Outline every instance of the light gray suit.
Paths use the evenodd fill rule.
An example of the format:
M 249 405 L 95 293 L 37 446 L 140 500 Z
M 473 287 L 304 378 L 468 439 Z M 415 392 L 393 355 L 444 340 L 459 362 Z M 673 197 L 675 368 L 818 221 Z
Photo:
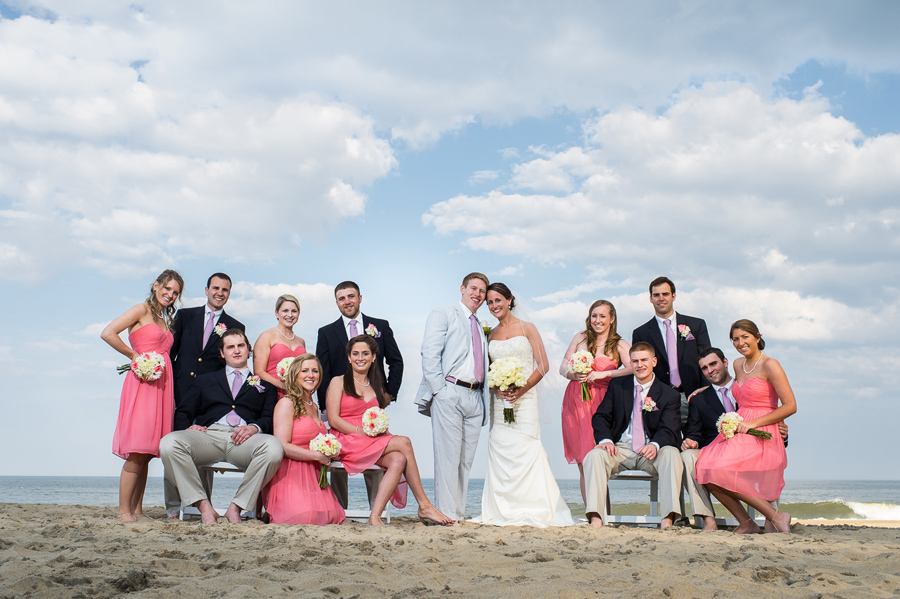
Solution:
M 447 381 L 447 376 L 457 376 L 473 346 L 469 311 L 459 303 L 434 309 L 427 319 L 421 353 L 423 377 L 415 402 L 420 412 L 432 418 L 434 456 L 435 505 L 441 512 L 456 520 L 462 519 L 465 515 L 468 480 L 480 433 L 480 427 L 487 423 L 489 394 L 486 384 L 479 390 L 472 390 Z M 484 335 L 479 325 L 478 329 L 483 351 L 485 376 L 488 369 L 488 354 Z

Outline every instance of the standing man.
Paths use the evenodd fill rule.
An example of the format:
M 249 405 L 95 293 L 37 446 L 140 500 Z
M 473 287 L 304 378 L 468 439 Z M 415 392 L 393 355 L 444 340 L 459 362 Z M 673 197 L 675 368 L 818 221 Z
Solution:
M 219 272 L 209 276 L 205 291 L 207 301 L 204 306 L 180 309 L 175 315 L 172 326 L 173 340 L 170 356 L 173 366 L 175 407 L 181 406 L 182 398 L 200 375 L 224 368 L 225 362 L 219 351 L 219 343 L 222 332 L 229 329 L 246 330 L 244 325 L 224 312 L 224 307 L 230 296 L 232 281 L 227 274 Z M 167 475 L 164 480 L 164 497 L 169 518 L 176 518 L 180 510 L 181 502 L 173 482 Z M 212 474 L 204 481 L 208 494 L 212 489 Z
M 709 494 L 705 487 L 698 484 L 694 475 L 694 471 L 700 449 L 708 445 L 718 434 L 717 424 L 718 418 L 727 412 L 737 411 L 738 405 L 732 391 L 733 380 L 728 371 L 728 361 L 720 348 L 709 348 L 700 353 L 699 362 L 701 372 L 712 383 L 690 399 L 688 419 L 681 448 L 681 456 L 685 469 L 684 484 L 688 491 L 694 516 L 701 516 L 704 521 L 703 530 L 717 530 L 714 511 Z M 786 446 L 788 432 L 787 425 L 782 422 L 778 426 Z M 767 522 L 765 526 L 769 527 L 771 523 Z
M 382 379 L 383 387 L 392 400 L 396 401 L 402 379 L 403 369 L 403 359 L 388 321 L 367 316 L 359 312 L 362 299 L 358 285 L 351 281 L 344 281 L 335 287 L 335 302 L 342 315 L 336 321 L 319 329 L 316 347 L 316 354 L 322 364 L 322 377 L 318 392 L 318 401 L 324 417 L 326 391 L 332 379 L 345 374 L 349 364 L 347 353 L 347 346 L 349 339 L 365 333 L 373 337 L 378 347 L 376 359 Z M 346 509 L 348 504 L 348 477 L 345 471 L 333 471 L 331 475 L 332 488 L 342 506 Z M 370 506 L 372 504 L 382 476 L 382 472 L 364 471 Z
M 680 437 L 679 398 L 677 392 L 656 377 L 653 370 L 657 361 L 652 346 L 644 341 L 631 346 L 629 353 L 634 376 L 614 378 L 592 419 L 592 426 L 597 446 L 586 455 L 584 462 L 586 501 L 586 516 L 593 527 L 600 528 L 606 520 L 607 484 L 610 476 L 622 470 L 638 469 L 659 476 L 660 513 L 667 514 L 661 521 L 660 528 L 664 529 L 673 525 L 680 515 L 680 501 L 683 467 L 678 448 Z
M 650 299 L 655 311 L 655 316 L 633 331 L 632 344 L 639 342 L 647 342 L 654 348 L 657 360 L 654 372 L 658 379 L 674 388 L 681 396 L 681 425 L 686 424 L 688 413 L 688 397 L 698 388 L 708 383 L 701 373 L 698 364 L 699 353 L 709 348 L 710 342 L 705 321 L 699 318 L 676 313 L 673 308 L 676 296 L 674 283 L 666 277 L 658 277 L 649 284 Z
M 228 329 L 219 339 L 220 355 L 226 364 L 225 368 L 198 376 L 195 383 L 189 386 L 175 414 L 175 431 L 165 436 L 160 443 L 160 453 L 167 472 L 173 478 L 184 501 L 199 508 L 203 524 L 214 523 L 218 517 L 210 501 L 209 494 L 201 482 L 199 467 L 225 461 L 245 470 L 244 477 L 224 517 L 233 523 L 241 522 L 241 511 L 255 509 L 259 492 L 279 467 L 283 454 L 282 444 L 272 433 L 274 407 L 277 400 L 277 389 L 272 385 L 263 385 L 258 376 L 252 376 L 248 364 L 250 345 L 245 333 L 238 329 Z
M 484 274 L 473 272 L 465 277 L 460 288 L 461 299 L 459 303 L 434 309 L 427 319 L 421 353 L 423 377 L 416 400 L 419 411 L 433 420 L 435 505 L 447 516 L 457 521 L 465 517 L 466 499 L 469 475 L 480 433 L 480 428 L 488 421 L 488 390 L 485 383 L 488 366 L 488 357 L 484 333 L 475 313 L 485 300 L 489 280 Z

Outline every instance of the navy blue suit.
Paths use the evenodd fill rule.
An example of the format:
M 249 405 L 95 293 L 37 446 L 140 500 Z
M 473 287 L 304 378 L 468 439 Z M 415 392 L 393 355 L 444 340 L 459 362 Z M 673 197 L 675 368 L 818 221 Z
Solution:
M 220 336 L 212 332 L 205 346 L 201 347 L 206 323 L 204 319 L 205 306 L 185 308 L 176 312 L 172 326 L 173 344 L 169 354 L 173 365 L 175 406 L 179 406 L 187 388 L 194 382 L 197 376 L 224 368 L 225 364 L 219 350 Z M 230 329 L 234 328 L 245 331 L 244 325 L 223 311 L 218 322 Z
M 682 384 L 679 390 L 689 395 L 695 390 L 709 383 L 702 374 L 699 367 L 699 354 L 711 346 L 705 321 L 698 318 L 676 313 L 677 324 L 689 326 L 691 339 L 683 339 L 681 334 L 676 330 L 675 334 L 677 345 L 678 366 Z M 650 343 L 654 348 L 657 360 L 657 364 L 654 370 L 655 376 L 664 383 L 671 385 L 670 378 L 670 368 L 665 344 L 657 320 L 654 316 L 646 323 L 635 329 L 632 336 L 632 345 L 641 341 Z

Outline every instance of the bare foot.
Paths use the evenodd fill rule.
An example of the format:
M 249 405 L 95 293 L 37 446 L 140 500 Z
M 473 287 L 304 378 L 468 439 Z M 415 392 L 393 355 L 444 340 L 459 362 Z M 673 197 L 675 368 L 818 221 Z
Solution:
M 603 524 L 602 520 L 599 516 L 595 515 L 590 517 L 590 524 L 593 528 L 598 529 L 602 529 L 604 525 Z
M 120 523 L 133 523 L 137 521 L 134 515 L 125 513 L 127 514 L 119 514 L 118 518 L 117 518 Z
M 679 515 L 673 512 L 662 519 L 660 523 L 660 530 L 664 530 L 668 528 L 673 526 L 676 519 Z
M 454 520 L 445 515 L 432 505 L 426 505 L 424 506 L 419 506 L 418 512 L 418 516 L 425 524 L 435 524 L 447 526 L 457 524 Z
M 777 532 L 776 528 L 775 527 L 771 520 L 767 519 L 765 520 L 764 531 L 766 533 L 773 533 Z
M 790 522 L 791 518 L 789 513 L 780 511 L 775 513 L 772 520 L 773 527 L 775 528 L 775 532 L 784 533 L 790 533 Z
M 231 523 L 235 524 L 239 524 L 242 522 L 241 513 L 241 508 L 234 503 L 231 503 L 225 513 L 225 518 Z
M 167 520 L 170 521 L 176 521 L 178 520 L 180 515 L 179 512 L 176 512 L 172 514 L 167 516 Z
M 703 516 L 704 524 L 701 530 L 708 531 L 717 531 L 718 527 L 715 518 L 711 516 Z
M 208 500 L 204 499 L 195 503 L 194 506 L 197 507 L 201 514 L 201 524 L 215 524 L 220 515 L 214 510 L 214 509 Z
M 368 524 L 372 526 L 384 526 L 384 523 L 382 522 L 380 517 L 373 515 L 368 519 Z
M 740 524 L 733 532 L 736 534 L 750 534 L 759 533 L 760 529 L 754 520 L 748 519 Z

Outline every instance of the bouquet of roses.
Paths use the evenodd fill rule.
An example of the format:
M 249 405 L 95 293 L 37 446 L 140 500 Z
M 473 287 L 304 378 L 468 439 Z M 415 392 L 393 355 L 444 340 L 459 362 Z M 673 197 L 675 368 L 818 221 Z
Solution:
M 717 429 L 725 439 L 729 439 L 734 436 L 738 423 L 744 420 L 737 412 L 730 412 L 720 416 L 716 423 Z M 749 434 L 765 440 L 771 439 L 771 433 L 757 429 L 751 428 L 746 432 Z
M 165 366 L 165 361 L 162 355 L 156 352 L 145 352 L 134 358 L 130 364 L 126 364 L 116 367 L 120 375 L 130 370 L 140 379 L 148 381 L 154 381 L 158 379 L 162 376 Z
M 341 448 L 341 444 L 332 433 L 324 434 L 320 433 L 310 441 L 309 448 L 330 458 L 335 458 L 340 454 Z M 327 466 L 322 464 L 320 470 L 319 481 L 319 486 L 323 489 L 328 486 L 327 477 Z
M 380 435 L 388 430 L 389 422 L 389 418 L 387 414 L 382 408 L 373 406 L 367 409 L 364 413 L 362 419 L 362 429 L 365 434 L 372 437 Z
M 276 366 L 276 373 L 280 380 L 284 381 L 286 377 L 288 369 L 295 358 L 290 356 L 285 358 L 278 362 Z
M 579 351 L 572 354 L 568 363 L 570 372 L 582 374 L 587 374 L 591 372 L 593 368 L 593 363 L 594 357 L 589 351 Z M 592 398 L 589 391 L 587 381 L 581 382 L 581 399 L 585 402 L 590 402 Z
M 503 391 L 510 389 L 516 389 L 525 385 L 527 381 L 523 368 L 519 361 L 513 357 L 497 359 L 491 363 L 487 377 L 488 385 Z M 515 422 L 515 416 L 512 402 L 504 401 L 504 422 L 509 424 Z

